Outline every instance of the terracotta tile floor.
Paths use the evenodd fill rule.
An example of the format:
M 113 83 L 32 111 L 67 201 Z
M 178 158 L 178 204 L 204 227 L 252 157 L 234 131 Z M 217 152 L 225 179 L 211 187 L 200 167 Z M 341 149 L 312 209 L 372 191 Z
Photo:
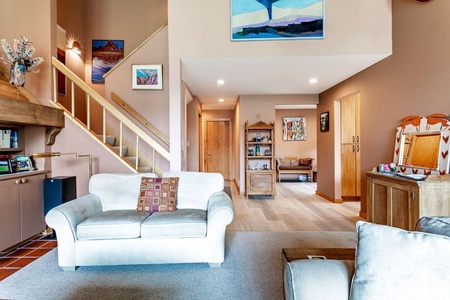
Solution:
M 27 265 L 53 249 L 57 246 L 56 238 L 51 235 L 46 236 L 38 236 L 32 239 L 26 243 L 20 245 L 16 248 L 11 249 L 7 252 L 0 252 L 0 281 L 6 278 Z

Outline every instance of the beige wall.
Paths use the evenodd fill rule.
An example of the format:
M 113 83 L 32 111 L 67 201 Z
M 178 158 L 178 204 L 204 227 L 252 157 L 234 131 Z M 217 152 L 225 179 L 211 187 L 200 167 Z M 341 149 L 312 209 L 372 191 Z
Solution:
M 333 198 L 339 198 L 335 191 L 340 182 L 330 167 L 336 165 L 335 153 L 340 151 L 335 145 L 334 137 L 339 129 L 334 126 L 335 119 L 339 117 L 334 114 L 335 100 L 355 92 L 361 92 L 361 159 L 362 193 L 361 211 L 366 213 L 366 178 L 365 173 L 380 163 L 392 162 L 393 157 L 395 128 L 400 125 L 401 118 L 410 115 L 420 115 L 424 116 L 434 113 L 449 113 L 448 98 L 450 91 L 449 78 L 450 62 L 449 58 L 450 48 L 450 39 L 442 38 L 450 35 L 450 4 L 446 1 L 434 1 L 425 4 L 408 0 L 396 0 L 392 2 L 393 12 L 393 55 L 336 86 L 320 94 L 318 113 L 322 111 L 330 111 L 330 132 L 318 135 L 318 169 L 330 168 L 330 172 L 318 172 L 318 191 Z
M 317 159 L 317 130 L 318 126 L 316 109 L 290 109 L 286 110 L 276 110 L 275 119 L 275 131 L 276 129 L 275 140 L 276 144 L 275 151 L 276 156 L 282 158 L 286 156 L 296 156 L 302 158 L 312 158 Z M 282 137 L 282 119 L 285 117 L 306 117 L 306 135 L 307 137 L 305 141 L 284 141 Z M 316 165 L 316 159 L 313 164 Z
M 205 58 L 250 57 L 280 57 L 317 55 L 326 56 L 346 55 L 350 54 L 371 55 L 390 53 L 391 49 L 390 32 L 391 34 L 390 0 L 375 1 L 371 0 L 346 0 L 344 6 L 341 0 L 326 0 L 326 38 L 322 40 L 284 41 L 269 42 L 265 41 L 235 42 L 230 42 L 230 1 L 218 1 L 192 0 L 188 1 L 174 0 L 168 0 L 169 38 L 170 51 L 169 55 L 170 67 L 170 113 L 171 135 L 171 167 L 180 170 L 185 163 L 180 150 L 184 141 L 181 133 L 185 131 L 186 123 L 185 116 L 180 104 L 184 100 L 181 78 L 181 60 L 186 57 Z M 274 120 L 274 112 L 265 119 Z M 374 38 L 367 40 L 367 34 Z M 240 109 L 243 114 L 246 109 Z

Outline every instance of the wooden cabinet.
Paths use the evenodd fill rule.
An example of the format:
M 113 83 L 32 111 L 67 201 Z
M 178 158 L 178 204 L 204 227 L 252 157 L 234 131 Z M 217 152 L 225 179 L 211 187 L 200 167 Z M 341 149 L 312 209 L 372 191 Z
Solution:
M 397 227 L 407 230 L 414 230 L 416 224 L 419 218 L 423 216 L 450 216 L 450 181 L 417 181 L 399 177 L 386 175 L 374 172 L 367 172 L 367 192 L 368 206 L 367 217 L 369 222 Z
M 45 171 L 31 171 L 27 172 L 0 176 L 0 251 L 10 247 L 27 239 L 45 230 L 43 191 L 43 181 L 45 177 Z
M 341 196 L 343 200 L 359 200 L 361 193 L 360 156 L 360 98 L 359 94 L 354 94 L 341 100 L 341 183 Z
M 276 176 L 274 131 L 274 123 L 268 124 L 261 121 L 252 125 L 248 125 L 248 120 L 245 124 L 245 162 L 246 170 L 245 175 L 246 186 L 245 193 L 247 198 L 251 195 L 266 195 L 274 197 L 276 192 L 275 187 Z

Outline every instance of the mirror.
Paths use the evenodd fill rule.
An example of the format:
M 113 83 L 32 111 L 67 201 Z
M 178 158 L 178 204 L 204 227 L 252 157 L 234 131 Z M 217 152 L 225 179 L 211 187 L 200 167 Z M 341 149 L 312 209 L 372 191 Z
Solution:
M 441 132 L 435 133 L 416 133 L 402 134 L 399 157 L 399 166 L 406 166 L 418 168 L 423 168 L 436 170 L 438 169 L 439 149 L 440 151 Z

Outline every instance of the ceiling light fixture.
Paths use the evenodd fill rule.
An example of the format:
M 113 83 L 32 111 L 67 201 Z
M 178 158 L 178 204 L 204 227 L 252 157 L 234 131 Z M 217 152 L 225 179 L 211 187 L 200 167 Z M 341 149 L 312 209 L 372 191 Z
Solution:
M 224 100 L 225 99 L 221 98 L 217 101 L 222 102 L 224 102 Z
M 311 78 L 309 81 L 310 84 L 314 84 L 318 82 L 318 79 L 316 78 Z
M 218 86 L 219 85 L 223 85 L 224 84 L 224 80 L 220 79 L 218 80 L 217 81 Z

